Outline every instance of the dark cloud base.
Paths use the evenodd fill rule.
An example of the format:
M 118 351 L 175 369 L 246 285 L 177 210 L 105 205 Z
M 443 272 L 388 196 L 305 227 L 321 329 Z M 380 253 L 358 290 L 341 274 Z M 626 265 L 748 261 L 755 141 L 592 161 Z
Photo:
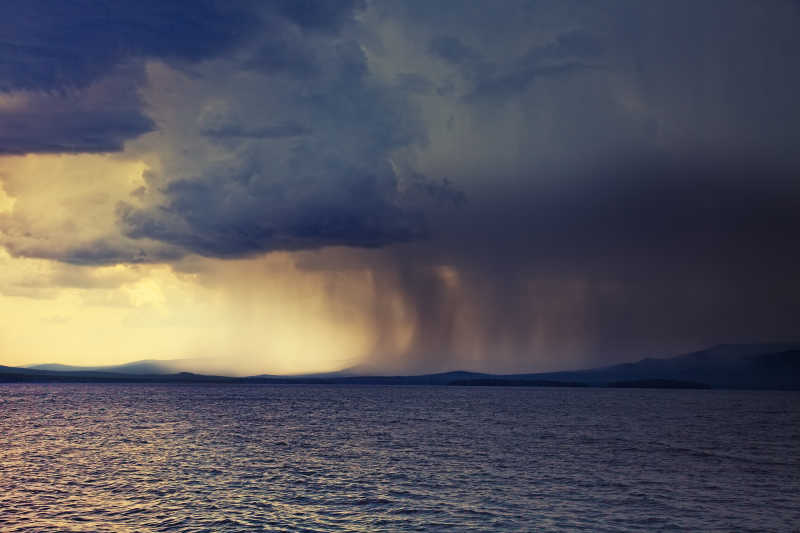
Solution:
M 133 58 L 159 58 L 194 61 L 220 54 L 242 39 L 252 27 L 252 18 L 244 8 L 248 2 L 220 2 L 213 0 L 200 0 L 189 2 L 165 2 L 153 0 L 111 3 L 99 0 L 78 0 L 70 2 L 50 2 L 46 0 L 9 0 L 2 3 L 0 12 L 0 91 L 29 90 L 54 91 L 86 87 L 111 72 L 116 66 Z

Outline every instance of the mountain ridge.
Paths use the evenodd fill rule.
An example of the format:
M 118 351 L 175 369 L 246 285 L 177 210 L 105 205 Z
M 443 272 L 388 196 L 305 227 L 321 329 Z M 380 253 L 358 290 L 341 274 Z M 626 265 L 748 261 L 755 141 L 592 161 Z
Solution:
M 56 364 L 16 367 L 0 366 L 0 381 L 102 381 L 125 382 L 207 382 L 283 384 L 385 384 L 410 385 L 599 386 L 685 388 L 740 388 L 800 390 L 800 343 L 771 343 L 767 344 L 721 344 L 702 350 L 667 358 L 644 358 L 637 361 L 580 370 L 539 373 L 495 374 L 457 370 L 429 374 L 407 375 L 361 375 L 349 373 L 349 369 L 336 372 L 300 375 L 274 375 L 264 374 L 241 377 L 205 374 L 176 370 L 180 366 L 164 361 L 149 359 L 113 366 L 80 367 Z M 172 360 L 182 362 L 192 360 Z

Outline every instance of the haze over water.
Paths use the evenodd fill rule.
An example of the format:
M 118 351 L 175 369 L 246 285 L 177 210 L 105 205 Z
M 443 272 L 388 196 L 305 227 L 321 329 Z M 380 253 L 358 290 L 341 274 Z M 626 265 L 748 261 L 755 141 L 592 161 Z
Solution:
M 795 392 L 581 389 L 340 386 L 297 386 L 0 384 L 0 531 L 440 531 L 657 531 L 791 531 L 800 521 L 800 394 Z

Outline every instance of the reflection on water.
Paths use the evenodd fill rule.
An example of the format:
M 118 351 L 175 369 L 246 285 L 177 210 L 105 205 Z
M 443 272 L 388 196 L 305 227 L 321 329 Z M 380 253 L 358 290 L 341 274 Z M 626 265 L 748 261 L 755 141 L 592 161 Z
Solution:
M 0 384 L 0 531 L 398 531 L 403 530 L 502 531 L 529 530 L 650 531 L 668 529 L 736 531 L 789 531 L 800 523 L 800 394 L 773 392 L 338 386 L 122 385 Z

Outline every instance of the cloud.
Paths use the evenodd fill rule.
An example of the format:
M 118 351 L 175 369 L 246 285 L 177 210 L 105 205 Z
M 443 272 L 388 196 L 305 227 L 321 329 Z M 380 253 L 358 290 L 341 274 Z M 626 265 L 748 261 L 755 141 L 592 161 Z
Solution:
M 4 107 L 0 106 L 0 154 L 53 153 L 85 153 L 118 151 L 122 149 L 125 141 L 152 130 L 156 127 L 152 119 L 143 113 L 137 89 L 144 77 L 140 67 L 133 65 L 126 65 L 113 70 L 112 75 L 92 83 L 84 89 L 66 88 L 58 92 L 30 92 L 18 91 L 4 95 L 10 104 Z
M 356 11 L 366 7 L 366 2 L 362 0 L 344 0 L 337 2 L 329 2 L 325 0 L 277 0 L 271 3 L 270 10 L 274 7 L 277 12 L 302 28 L 317 30 L 337 30 L 351 18 Z
M 517 42 L 514 47 L 505 50 L 505 54 L 490 58 L 476 48 L 469 45 L 456 36 L 445 34 L 437 35 L 431 39 L 428 46 L 430 53 L 457 68 L 463 78 L 471 84 L 468 97 L 490 99 L 494 102 L 511 98 L 528 89 L 531 84 L 540 79 L 561 78 L 577 73 L 587 73 L 605 67 L 597 61 L 602 60 L 604 46 L 601 38 L 590 31 L 573 28 L 566 28 L 562 30 L 550 29 L 537 40 L 527 43 Z M 529 49 L 522 54 L 519 48 L 526 45 Z
M 117 230 L 115 206 L 121 200 L 138 201 L 133 193 L 142 186 L 146 165 L 139 160 L 95 154 L 54 155 L 0 157 L 0 182 L 6 195 L 14 200 L 10 208 L 0 213 L 0 244 L 14 256 L 47 259 L 81 265 L 101 265 L 128 262 L 134 263 L 163 261 L 177 258 L 181 253 L 166 244 L 143 239 L 134 241 L 125 237 Z
M 369 364 L 384 371 L 426 371 L 465 367 L 509 371 L 572 368 L 651 355 L 667 355 L 719 342 L 758 342 L 772 338 L 796 338 L 795 317 L 800 289 L 793 267 L 800 259 L 793 243 L 800 237 L 800 190 L 796 178 L 799 166 L 778 166 L 773 159 L 686 154 L 678 157 L 661 153 L 607 161 L 577 174 L 550 169 L 549 180 L 511 184 L 511 177 L 494 177 L 508 185 L 502 191 L 487 187 L 456 214 L 432 219 L 438 230 L 432 240 L 387 249 L 383 258 L 359 256 L 348 260 L 306 259 L 304 269 L 370 269 L 374 276 L 376 329 L 378 341 Z
M 162 120 L 158 149 L 161 164 L 170 170 L 149 175 L 148 192 L 141 207 L 123 201 L 116 210 L 125 236 L 134 239 L 147 238 L 210 257 L 236 257 L 277 250 L 294 250 L 334 246 L 378 247 L 420 238 L 428 234 L 423 212 L 424 203 L 454 187 L 408 172 L 408 184 L 399 173 L 408 152 L 426 141 L 418 113 L 411 99 L 419 88 L 371 76 L 365 50 L 348 35 L 332 32 L 302 33 L 302 44 L 309 68 L 287 70 L 281 67 L 283 49 L 269 48 L 273 62 L 253 62 L 276 37 L 269 33 L 242 54 L 242 61 L 217 61 L 198 68 L 201 78 L 192 80 L 173 70 L 164 70 L 162 83 L 179 88 L 180 99 L 165 99 L 162 92 L 146 93 L 154 110 L 169 108 L 173 121 Z M 278 36 L 302 31 L 285 22 Z M 237 78 L 235 86 L 220 80 Z M 145 138 L 140 149 L 149 149 Z
M 12 253 L 56 259 L 76 264 L 161 261 L 189 253 L 232 258 L 262 252 L 339 245 L 377 247 L 424 237 L 427 232 L 421 205 L 453 187 L 412 172 L 406 188 L 395 170 L 407 151 L 426 140 L 410 95 L 420 92 L 419 79 L 407 76 L 405 84 L 372 76 L 364 49 L 353 36 L 369 31 L 355 17 L 363 2 L 278 2 L 264 5 L 249 4 L 251 20 L 246 25 L 232 9 L 212 27 L 207 26 L 222 4 L 200 3 L 194 12 L 172 13 L 177 7 L 148 5 L 134 16 L 123 9 L 102 15 L 133 25 L 144 25 L 151 43 L 135 43 L 125 50 L 128 60 L 149 56 L 162 61 L 110 67 L 92 78 L 75 63 L 59 61 L 60 67 L 74 74 L 57 94 L 31 93 L 24 107 L 8 112 L 25 126 L 4 132 L 7 152 L 99 152 L 120 149 L 125 141 L 150 131 L 134 150 L 158 169 L 144 175 L 147 182 L 113 208 L 118 223 L 88 239 L 69 239 L 58 244 L 28 237 L 21 213 L 12 219 L 16 237 L 5 244 Z M 62 32 L 72 32 L 75 13 L 65 8 L 43 32 L 56 32 L 55 47 Z M 91 24 L 77 46 L 104 44 L 115 50 L 112 36 Z M 158 16 L 177 17 L 173 48 Z M 252 24 L 259 24 L 261 31 L 238 38 Z M 109 58 L 109 64 L 125 60 L 119 53 Z M 15 87 L 33 87 L 34 82 L 19 82 Z M 206 39 L 212 42 L 199 45 L 185 43 Z M 181 62 L 196 61 L 188 71 Z M 133 37 L 123 34 L 124 43 Z
M 0 14 L 0 91 L 23 90 L 59 91 L 68 88 L 86 87 L 109 73 L 118 65 L 132 58 L 164 58 L 170 60 L 196 61 L 215 55 L 237 43 L 247 32 L 251 20 L 242 8 L 244 4 L 204 0 L 188 3 L 151 1 L 109 4 L 98 0 L 83 0 L 57 5 L 41 0 L 3 2 Z
M 186 3 L 156 2 L 114 3 L 86 0 L 59 4 L 34 0 L 3 2 L 0 11 L 0 98 L 15 98 L 21 105 L 0 109 L 0 154 L 109 152 L 122 150 L 125 141 L 154 130 L 155 124 L 142 107 L 137 92 L 146 80 L 142 73 L 143 60 L 157 59 L 180 65 L 209 58 L 228 50 L 243 40 L 254 19 L 243 10 L 244 5 L 210 1 Z
M 15 257 L 0 249 L 0 265 L 2 269 L 0 276 L 0 295 L 50 300 L 57 299 L 66 290 L 101 292 L 107 295 L 128 284 L 134 283 L 147 274 L 146 270 L 135 265 L 122 265 L 99 267 L 91 267 L 79 266 L 37 258 L 25 258 Z
M 297 123 L 287 122 L 280 123 L 251 128 L 244 128 L 238 124 L 232 123 L 229 125 L 216 125 L 205 128 L 201 131 L 208 136 L 220 138 L 229 137 L 252 138 L 261 138 L 265 139 L 302 136 L 311 133 L 310 129 Z
M 535 80 L 542 79 L 564 77 L 576 73 L 590 71 L 599 67 L 576 61 L 571 62 L 540 65 L 522 65 L 514 68 L 512 72 L 482 80 L 478 84 L 471 96 L 477 98 L 507 98 L 527 89 Z
M 387 77 L 410 71 L 450 90 L 415 95 L 428 131 L 428 142 L 416 159 L 416 170 L 452 180 L 469 200 L 456 211 L 429 211 L 432 241 L 387 248 L 385 261 L 373 262 L 380 309 L 402 308 L 378 323 L 387 345 L 371 361 L 388 369 L 407 364 L 421 370 L 452 368 L 473 362 L 486 368 L 559 368 L 623 360 L 647 354 L 664 355 L 724 341 L 739 342 L 798 337 L 793 322 L 800 290 L 791 266 L 797 263 L 800 161 L 791 146 L 797 136 L 795 92 L 800 82 L 786 52 L 800 48 L 792 27 L 797 15 L 783 3 L 765 11 L 746 2 L 732 3 L 726 11 L 685 3 L 609 3 L 592 5 L 564 2 L 508 3 L 496 9 L 472 9 L 481 3 L 464 3 L 456 10 L 439 6 L 381 4 L 373 15 L 385 35 L 406 35 L 375 52 Z M 401 349 L 394 340 L 409 338 Z M 368 261 L 360 257 L 349 268 Z M 474 65 L 494 65 L 482 71 Z
M 139 113 L 107 112 L 94 110 L 84 111 L 58 111 L 48 114 L 43 113 L 40 109 L 3 114 L 3 125 L 0 134 L 0 154 L 51 153 L 76 153 L 107 152 L 121 150 L 125 140 L 134 137 L 151 130 L 153 125 L 152 121 Z
M 112 157 L 82 155 L 4 159 L 1 242 L 12 254 L 88 266 L 124 262 L 170 262 L 190 271 L 193 264 L 215 263 L 220 271 L 198 274 L 207 283 L 228 284 L 237 319 L 270 317 L 255 300 L 293 293 L 270 286 L 256 265 L 241 282 L 220 266 L 287 258 L 287 284 L 311 278 L 334 312 L 319 321 L 345 327 L 330 316 L 356 315 L 360 329 L 347 344 L 385 368 L 427 370 L 467 366 L 478 369 L 550 369 L 695 348 L 707 344 L 796 336 L 798 238 L 798 138 L 800 77 L 793 61 L 799 48 L 796 5 L 778 2 L 765 5 L 733 0 L 725 6 L 678 1 L 585 3 L 577 1 L 409 2 L 281 2 L 234 4 L 219 30 L 205 28 L 224 4 L 200 3 L 198 20 L 169 4 L 166 15 L 191 18 L 195 38 L 171 46 L 166 35 L 142 46 L 124 32 L 112 37 L 91 25 L 75 46 L 101 41 L 109 49 L 90 62 L 72 58 L 22 70 L 0 98 L 0 114 L 18 123 L 0 121 L 5 152 L 124 150 Z M 142 15 L 118 15 L 159 37 L 161 30 L 148 3 Z M 47 29 L 12 34 L 18 46 L 29 32 L 41 48 Z M 56 31 L 51 40 L 64 55 L 71 49 Z M 64 75 L 47 74 L 54 64 L 65 64 Z
M 475 79 L 491 75 L 495 68 L 495 65 L 487 61 L 479 52 L 465 44 L 458 38 L 451 35 L 440 35 L 431 39 L 429 46 L 430 52 L 447 62 L 460 68 L 467 77 Z

